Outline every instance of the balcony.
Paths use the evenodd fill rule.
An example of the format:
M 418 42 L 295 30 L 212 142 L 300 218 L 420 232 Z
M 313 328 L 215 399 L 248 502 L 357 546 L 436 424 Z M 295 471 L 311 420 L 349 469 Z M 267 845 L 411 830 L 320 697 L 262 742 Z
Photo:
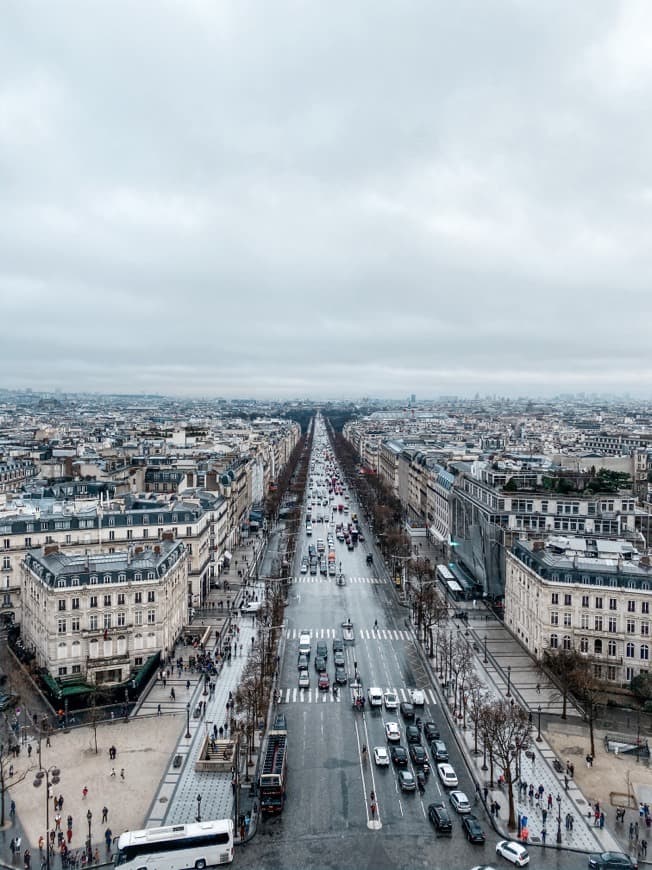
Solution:
M 99 655 L 95 657 L 88 656 L 86 659 L 86 669 L 93 668 L 91 669 L 104 668 L 108 666 L 130 664 L 130 656 L 128 651 L 123 654 L 115 654 L 108 656 Z
M 80 633 L 82 638 L 93 639 L 104 639 L 106 634 L 107 640 L 126 633 L 132 631 L 135 626 L 131 623 L 124 626 L 108 628 L 88 629 L 82 629 Z

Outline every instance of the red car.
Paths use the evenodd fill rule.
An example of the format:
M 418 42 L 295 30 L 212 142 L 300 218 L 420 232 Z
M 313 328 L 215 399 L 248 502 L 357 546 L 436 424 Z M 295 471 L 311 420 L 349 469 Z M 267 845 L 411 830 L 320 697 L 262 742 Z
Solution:
M 318 688 L 321 690 L 329 690 L 330 684 L 329 677 L 327 673 L 320 673 L 318 680 Z

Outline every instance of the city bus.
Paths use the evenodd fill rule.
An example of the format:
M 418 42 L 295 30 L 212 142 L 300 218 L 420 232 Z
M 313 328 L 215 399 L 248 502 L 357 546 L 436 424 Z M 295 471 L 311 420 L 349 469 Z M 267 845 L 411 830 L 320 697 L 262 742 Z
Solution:
M 233 821 L 229 819 L 203 821 L 192 823 L 126 832 L 118 837 L 117 851 L 114 862 L 116 866 L 128 869 L 152 868 L 150 870 L 186 870 L 192 868 L 199 870 L 211 866 L 233 862 Z

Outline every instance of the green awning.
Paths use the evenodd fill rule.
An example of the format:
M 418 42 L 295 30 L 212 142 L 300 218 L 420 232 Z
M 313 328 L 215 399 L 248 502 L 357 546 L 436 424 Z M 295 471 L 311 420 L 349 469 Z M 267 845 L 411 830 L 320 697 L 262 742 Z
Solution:
M 138 690 L 142 688 L 143 684 L 150 678 L 151 674 L 155 671 L 159 664 L 160 658 L 160 653 L 158 652 L 149 657 L 136 673 L 130 680 L 134 688 Z
M 73 683 L 69 684 L 64 684 L 60 686 L 61 697 L 69 697 L 74 695 L 87 694 L 93 691 L 94 687 L 84 683 Z
M 50 692 L 56 699 L 60 699 L 62 697 L 61 688 L 54 678 L 53 678 L 47 673 L 43 673 L 41 677 L 45 685 Z

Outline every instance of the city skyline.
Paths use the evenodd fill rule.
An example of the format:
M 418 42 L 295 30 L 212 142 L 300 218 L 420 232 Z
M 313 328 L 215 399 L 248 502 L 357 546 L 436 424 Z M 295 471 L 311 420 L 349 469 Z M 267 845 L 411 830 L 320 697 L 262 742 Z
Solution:
M 652 17 L 648 4 L 548 4 L 540 9 L 507 2 L 403 5 L 389 2 L 306 7 L 289 1 L 212 4 L 197 2 L 128 6 L 70 2 L 66 11 L 33 1 L 7 8 L 3 20 L 0 103 L 0 169 L 4 179 L 0 226 L 0 294 L 6 325 L 0 357 L 0 387 L 49 391 L 326 400 L 370 395 L 383 399 L 448 395 L 550 396 L 577 392 L 648 397 L 650 378 L 645 327 L 652 311 L 647 233 L 651 198 L 647 167 L 650 125 L 641 109 L 652 66 L 645 41 Z

